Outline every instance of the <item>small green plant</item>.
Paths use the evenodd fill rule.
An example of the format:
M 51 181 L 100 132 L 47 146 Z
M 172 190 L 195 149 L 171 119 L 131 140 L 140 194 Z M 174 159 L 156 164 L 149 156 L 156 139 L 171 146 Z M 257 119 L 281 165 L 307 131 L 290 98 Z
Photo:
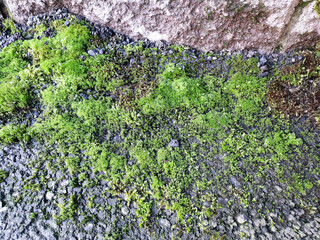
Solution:
M 35 219 L 38 215 L 38 213 L 33 212 L 31 213 L 30 214 L 30 220 L 31 220 Z
M 13 19 L 10 18 L 6 18 L 2 23 L 5 31 L 10 30 L 12 34 L 14 34 L 22 31 L 20 31 L 20 30 L 15 27 L 15 23 L 14 23 Z
M 144 226 L 146 225 L 148 221 L 150 216 L 151 216 L 151 212 L 152 202 L 144 202 L 141 198 L 138 202 L 139 209 L 138 207 L 137 211 L 137 215 L 140 219 L 140 226 Z
M 10 174 L 6 171 L 0 169 L 0 183 L 4 181 L 9 175 Z
M 0 130 L 0 143 L 4 144 L 5 145 L 11 144 L 15 142 L 28 140 L 27 130 L 25 125 L 19 125 L 10 124 L 3 126 Z
M 31 98 L 30 90 L 30 86 L 26 83 L 17 79 L 12 79 L 11 81 L 5 82 L 0 84 L 0 113 L 10 113 L 15 110 L 27 108 Z
M 63 221 L 67 219 L 71 219 L 74 218 L 77 213 L 78 207 L 78 203 L 77 196 L 73 194 L 73 195 L 70 196 L 69 202 L 67 205 L 63 204 L 58 204 L 58 206 L 60 210 L 60 215 L 56 217 L 58 221 Z

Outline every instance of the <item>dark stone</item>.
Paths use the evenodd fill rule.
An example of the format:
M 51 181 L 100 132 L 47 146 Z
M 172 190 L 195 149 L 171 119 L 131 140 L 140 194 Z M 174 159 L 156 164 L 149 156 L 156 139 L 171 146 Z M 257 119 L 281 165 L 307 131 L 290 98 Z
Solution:
M 259 78 L 263 78 L 268 76 L 269 74 L 269 72 L 262 72 L 264 73 L 259 73 L 258 76 Z

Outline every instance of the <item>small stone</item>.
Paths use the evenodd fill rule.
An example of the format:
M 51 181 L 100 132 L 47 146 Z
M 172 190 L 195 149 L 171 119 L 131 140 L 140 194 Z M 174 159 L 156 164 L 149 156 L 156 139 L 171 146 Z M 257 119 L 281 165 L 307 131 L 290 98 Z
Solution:
M 94 225 L 92 223 L 88 223 L 84 228 L 86 232 L 92 232 Z
M 297 231 L 298 230 L 302 227 L 301 226 L 299 222 L 295 222 L 297 223 L 293 225 L 293 229 L 294 227 Z
M 227 205 L 228 203 L 228 199 L 224 198 L 219 198 L 218 201 L 219 204 L 223 205 Z
M 263 56 L 264 57 L 261 57 L 259 62 L 261 65 L 265 65 L 267 63 L 267 59 Z
M 50 201 L 52 200 L 55 195 L 53 195 L 55 194 L 51 192 L 47 192 L 46 195 L 46 199 Z
M 95 50 L 89 50 L 88 53 L 90 56 L 94 56 L 98 55 L 97 51 Z
M 264 227 L 267 225 L 266 222 L 266 221 L 263 217 L 260 221 L 260 225 Z
M 246 215 L 244 214 L 239 214 L 236 218 L 237 222 L 240 224 L 244 224 L 248 219 Z
M 164 228 L 170 228 L 171 226 L 170 222 L 166 219 L 160 219 L 159 222 L 160 226 Z
M 262 72 L 264 73 L 259 73 L 258 76 L 259 78 L 263 78 L 268 76 L 269 74 L 269 72 Z
M 100 55 L 104 54 L 104 49 L 102 48 L 98 50 Z
M 60 185 L 62 187 L 64 187 L 68 185 L 69 183 L 69 181 L 67 180 L 65 180 L 61 182 Z
M 271 226 L 270 229 L 271 232 L 277 232 L 277 228 L 275 226 Z
M 80 55 L 80 59 L 84 61 L 85 59 L 86 61 L 86 57 L 84 55 Z
M 290 222 L 294 222 L 296 220 L 294 216 L 290 214 L 288 217 L 288 221 Z
M 4 212 L 8 210 L 8 207 L 4 207 L 0 208 L 0 213 Z
M 248 58 L 250 58 L 254 56 L 255 54 L 255 52 L 251 50 L 250 50 L 247 55 Z
M 51 188 L 49 189 L 54 188 L 55 188 L 56 182 L 54 181 L 49 181 L 48 184 L 48 188 Z
M 70 21 L 66 21 L 64 24 L 65 26 L 69 26 L 70 25 Z
M 268 71 L 268 67 L 265 65 L 260 68 L 260 69 L 262 73 Z
M 216 228 L 218 224 L 217 225 L 217 220 L 216 222 L 215 220 L 211 222 L 212 227 L 215 228 Z
M 119 135 L 116 135 L 113 139 L 113 141 L 117 142 L 121 142 L 121 139 Z
M 110 198 L 108 199 L 107 200 L 108 205 L 113 206 L 115 206 L 117 201 L 116 199 Z
M 230 181 L 234 187 L 239 188 L 241 185 L 239 181 L 234 177 L 232 177 L 234 176 L 230 177 Z
M 275 190 L 280 193 L 282 190 L 282 188 L 278 186 L 275 186 Z
M 125 206 L 124 205 L 121 209 L 122 214 L 124 215 L 128 215 L 130 213 L 129 209 Z
M 173 139 L 172 141 L 171 139 L 171 143 L 170 141 L 169 146 L 173 147 L 176 148 L 174 147 L 179 147 L 179 143 L 178 140 Z

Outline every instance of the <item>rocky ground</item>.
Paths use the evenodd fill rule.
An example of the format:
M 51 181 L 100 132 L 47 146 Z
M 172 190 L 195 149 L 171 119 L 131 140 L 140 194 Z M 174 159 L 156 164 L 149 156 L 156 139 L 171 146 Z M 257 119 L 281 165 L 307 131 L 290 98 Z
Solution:
M 27 130 L 12 140 L 4 140 L 1 134 L 0 167 L 0 239 L 320 239 L 319 190 L 319 132 L 316 124 L 303 117 L 287 120 L 273 116 L 267 109 L 266 100 L 261 106 L 273 122 L 266 129 L 257 127 L 263 134 L 272 136 L 276 146 L 274 151 L 260 153 L 261 157 L 268 155 L 265 165 L 255 165 L 250 163 L 251 150 L 245 147 L 246 142 L 258 152 L 260 146 L 252 144 L 259 141 L 258 133 L 254 132 L 257 122 L 250 123 L 252 115 L 243 117 L 232 127 L 226 127 L 221 139 L 215 139 L 217 145 L 205 133 L 213 134 L 208 130 L 190 130 L 179 122 L 179 117 L 188 124 L 187 117 L 176 111 L 158 121 L 156 116 L 151 115 L 159 130 L 145 120 L 151 116 L 141 110 L 141 115 L 147 116 L 141 123 L 138 114 L 131 109 L 130 95 L 120 96 L 127 91 L 104 91 L 89 88 L 73 96 L 74 101 L 95 99 L 105 95 L 115 102 L 120 102 L 126 111 L 137 114 L 134 124 L 101 130 L 94 144 L 104 141 L 121 156 L 125 156 L 125 170 L 117 171 L 107 179 L 101 172 L 93 170 L 94 164 L 83 172 L 79 171 L 91 158 L 79 150 L 80 163 L 74 167 L 67 161 L 61 163 L 60 156 L 73 160 L 75 155 L 70 148 L 64 151 L 63 134 L 59 137 L 52 136 L 49 128 L 45 128 L 43 137 L 35 137 Z M 244 61 L 253 58 L 255 79 L 271 79 L 279 69 L 302 62 L 304 58 L 303 52 L 265 55 L 254 51 L 203 53 L 193 49 L 185 48 L 181 55 L 176 55 L 177 50 L 164 42 L 152 42 L 144 40 L 144 49 L 159 49 L 153 51 L 168 58 L 160 65 L 149 69 L 138 77 L 151 79 L 163 71 L 170 62 L 190 73 L 190 77 L 198 77 L 204 74 L 213 73 L 224 79 L 229 79 L 232 69 L 236 69 L 235 56 L 241 56 Z M 183 158 L 195 159 L 192 165 L 182 166 L 183 171 L 177 173 L 177 184 L 171 171 L 164 170 L 146 171 L 136 149 L 126 149 L 132 145 L 140 146 L 133 139 L 140 138 L 141 142 L 147 141 L 145 149 L 153 150 L 148 144 L 153 135 L 161 134 L 166 128 L 171 131 L 160 145 L 173 153 L 183 150 Z M 44 22 L 48 23 L 62 19 L 65 28 L 77 20 L 90 27 L 83 17 L 70 14 L 64 9 L 30 18 L 25 26 L 16 25 L 17 32 L 8 24 L 3 27 L 0 38 L 0 49 L 20 40 L 27 41 L 33 39 L 54 38 L 57 32 L 52 28 L 45 28 L 40 34 L 30 31 Z M 98 43 L 79 56 L 81 61 L 109 54 L 115 48 L 118 58 L 126 57 L 125 65 L 134 65 L 137 60 L 148 62 L 145 57 L 127 59 L 128 50 L 124 50 L 124 45 L 140 46 L 128 37 L 97 25 L 89 28 L 91 34 Z M 1 128 L 13 123 L 25 124 L 30 129 L 46 119 L 49 107 L 35 97 L 26 110 L 20 109 L 1 113 Z M 164 185 L 157 193 L 150 176 L 163 176 Z M 130 166 L 135 166 L 137 160 L 139 164 L 139 170 L 132 170 L 133 178 L 127 178 Z M 272 131 L 281 131 L 290 135 L 279 135 L 282 140 L 276 141 Z M 49 83 L 32 90 L 35 95 L 48 87 Z M 56 108 L 67 114 L 71 110 L 63 105 Z M 242 146 L 232 145 L 232 138 L 238 139 Z M 149 175 L 151 179 L 140 180 L 139 176 Z M 180 173 L 191 176 L 191 180 L 181 177 Z M 250 140 L 251 129 L 255 135 L 255 140 Z M 122 184 L 118 174 L 129 183 Z M 224 136 L 233 131 L 242 134 Z M 31 59 L 28 66 L 38 66 Z M 212 147 L 220 150 L 211 154 Z M 186 184 L 181 187 L 179 182 L 186 180 Z M 113 169 L 107 167 L 106 176 Z M 58 124 L 53 131 L 60 132 Z M 153 168 L 152 163 L 148 163 L 148 168 Z M 250 68 L 244 68 L 246 72 L 251 72 Z M 151 55 L 151 59 L 155 59 L 157 55 Z M 207 109 L 203 114 L 207 114 L 211 109 Z M 151 128 L 136 127 L 144 125 Z M 228 148 L 228 144 L 237 151 Z M 26 141 L 23 136 L 30 136 Z

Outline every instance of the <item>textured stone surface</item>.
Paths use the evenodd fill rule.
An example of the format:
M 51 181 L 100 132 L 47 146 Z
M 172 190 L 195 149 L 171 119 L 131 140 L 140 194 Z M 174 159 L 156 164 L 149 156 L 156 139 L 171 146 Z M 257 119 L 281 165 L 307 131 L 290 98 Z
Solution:
M 165 40 L 171 43 L 179 43 L 191 46 L 205 51 L 227 49 L 233 50 L 244 49 L 256 49 L 266 53 L 279 48 L 285 50 L 313 45 L 319 40 L 320 28 L 320 20 L 313 8 L 314 2 L 307 3 L 297 0 L 245 0 L 241 1 L 231 0 L 160 0 L 78 0 L 6 0 L 7 5 L 15 19 L 21 23 L 25 22 L 28 16 L 46 12 L 59 7 L 65 6 L 70 11 L 84 16 L 91 21 L 113 28 L 117 31 L 128 35 L 136 39 L 147 38 L 154 41 Z

